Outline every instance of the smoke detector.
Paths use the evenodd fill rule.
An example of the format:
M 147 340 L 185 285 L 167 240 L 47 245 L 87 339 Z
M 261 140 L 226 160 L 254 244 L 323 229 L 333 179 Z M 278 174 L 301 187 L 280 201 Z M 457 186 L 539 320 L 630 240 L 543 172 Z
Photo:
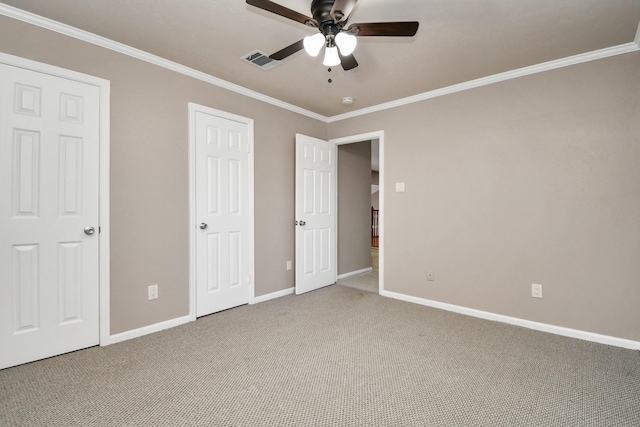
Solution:
M 353 97 L 343 97 L 342 100 L 342 104 L 345 105 L 350 105 L 354 103 L 354 101 Z

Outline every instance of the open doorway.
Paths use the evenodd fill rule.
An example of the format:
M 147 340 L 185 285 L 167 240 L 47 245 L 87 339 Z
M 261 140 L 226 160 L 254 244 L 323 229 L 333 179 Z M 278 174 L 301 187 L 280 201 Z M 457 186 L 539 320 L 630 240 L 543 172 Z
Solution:
M 383 131 L 332 140 L 337 145 L 338 153 L 338 284 L 380 294 L 384 290 L 383 281 L 383 207 L 384 203 L 383 188 L 384 177 L 383 164 Z

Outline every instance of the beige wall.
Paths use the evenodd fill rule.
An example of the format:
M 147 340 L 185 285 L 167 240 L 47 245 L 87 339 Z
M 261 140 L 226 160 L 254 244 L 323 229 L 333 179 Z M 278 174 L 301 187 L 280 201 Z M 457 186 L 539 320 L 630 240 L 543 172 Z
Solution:
M 4 17 L 0 17 L 0 51 L 111 80 L 111 334 L 134 329 L 188 314 L 189 247 L 188 242 L 188 103 L 193 102 L 255 119 L 255 194 L 256 292 L 259 296 L 294 286 L 293 272 L 286 272 L 285 261 L 294 259 L 294 133 L 301 133 L 326 139 L 326 124 L 219 88 L 124 55 Z M 147 301 L 147 285 L 159 283 L 159 300 Z
M 331 124 L 330 138 L 352 135 L 381 129 L 385 130 L 385 288 L 390 291 L 524 319 L 639 341 L 640 335 L 640 103 L 640 53 L 631 53 L 521 78 Z M 543 284 L 543 300 L 531 298 L 531 283 Z M 406 182 L 406 193 L 394 193 L 393 186 L 398 181 Z M 435 269 L 435 282 L 426 282 L 426 269 Z
M 345 274 L 371 267 L 370 191 L 371 187 L 371 141 L 339 145 L 338 148 L 338 274 Z

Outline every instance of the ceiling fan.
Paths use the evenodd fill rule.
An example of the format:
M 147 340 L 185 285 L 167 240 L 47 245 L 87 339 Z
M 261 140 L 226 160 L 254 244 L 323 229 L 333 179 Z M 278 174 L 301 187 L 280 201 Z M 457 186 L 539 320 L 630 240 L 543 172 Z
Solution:
M 344 70 L 351 70 L 359 65 L 352 53 L 357 45 L 357 37 L 374 36 L 411 37 L 415 35 L 419 25 L 417 21 L 403 22 L 359 23 L 346 26 L 352 11 L 359 0 L 312 0 L 311 5 L 312 18 L 268 0 L 246 0 L 247 4 L 257 7 L 303 24 L 318 29 L 319 33 L 309 36 L 292 44 L 269 56 L 272 60 L 282 60 L 304 48 L 311 56 L 317 56 L 322 48 L 326 46 L 323 66 L 334 66 L 341 65 Z

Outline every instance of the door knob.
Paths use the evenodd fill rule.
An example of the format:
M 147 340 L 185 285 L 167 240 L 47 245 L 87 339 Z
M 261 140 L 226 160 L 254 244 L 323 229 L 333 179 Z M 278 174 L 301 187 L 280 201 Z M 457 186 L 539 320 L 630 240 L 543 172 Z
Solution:
M 205 223 L 201 223 L 199 226 L 200 229 L 204 230 L 208 228 L 208 224 Z
M 94 227 L 88 226 L 84 228 L 84 233 L 87 235 L 92 235 L 96 232 L 95 231 Z
M 304 221 L 299 221 L 299 225 L 302 226 L 306 225 L 306 222 Z

